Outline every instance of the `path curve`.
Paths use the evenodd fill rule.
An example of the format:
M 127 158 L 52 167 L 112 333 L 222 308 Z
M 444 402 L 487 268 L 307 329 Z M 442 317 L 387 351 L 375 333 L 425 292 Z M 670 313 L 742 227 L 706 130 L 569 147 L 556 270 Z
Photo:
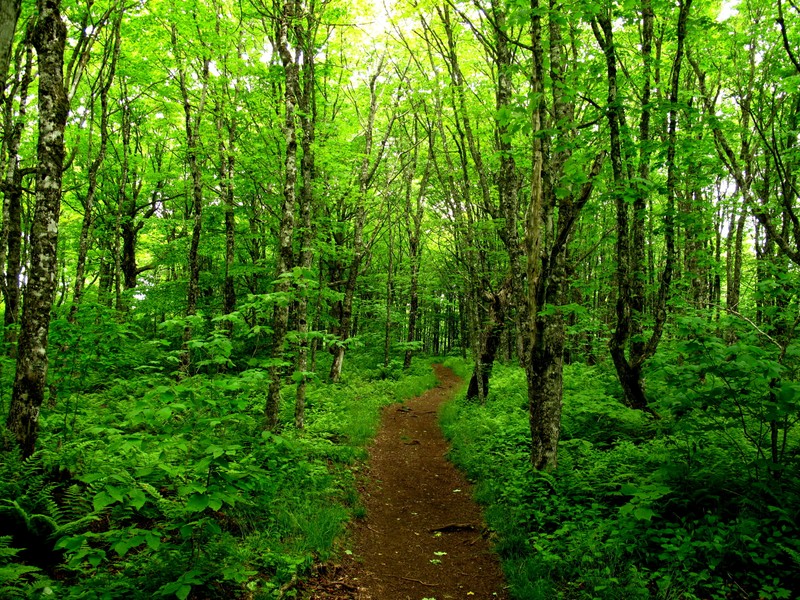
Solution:
M 353 559 L 344 565 L 331 568 L 312 585 L 311 599 L 388 600 L 458 599 L 491 600 L 508 598 L 500 566 L 487 541 L 480 509 L 472 499 L 472 487 L 464 477 L 445 457 L 448 447 L 437 423 L 438 406 L 453 397 L 462 380 L 450 369 L 441 365 L 433 365 L 440 384 L 423 394 L 400 405 L 387 406 L 383 411 L 380 431 L 369 450 L 369 466 L 361 484 L 361 495 L 367 517 L 356 522 L 353 528 Z

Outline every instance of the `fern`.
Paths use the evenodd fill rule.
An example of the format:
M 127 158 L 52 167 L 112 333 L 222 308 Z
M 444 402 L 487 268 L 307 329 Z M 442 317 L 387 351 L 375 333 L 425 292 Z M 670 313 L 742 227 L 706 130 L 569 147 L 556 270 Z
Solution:
M 0 564 L 5 564 L 8 558 L 16 556 L 16 555 L 21 549 L 13 548 L 9 546 L 12 540 L 11 536 L 0 536 Z
M 21 551 L 19 548 L 9 547 L 12 540 L 11 536 L 0 536 L 0 596 L 4 598 L 26 597 L 25 588 L 29 587 L 30 579 L 31 575 L 40 571 L 37 567 L 22 564 L 15 562 L 17 554 Z
M 46 485 L 46 478 L 43 471 L 39 451 L 26 460 L 22 460 L 19 453 L 15 452 L 6 452 L 0 462 L 0 498 L 18 498 L 35 489 L 40 489 Z
M 75 521 L 83 518 L 92 512 L 92 505 L 88 498 L 87 492 L 75 483 L 65 489 L 62 498 L 62 505 L 60 511 L 64 521 Z

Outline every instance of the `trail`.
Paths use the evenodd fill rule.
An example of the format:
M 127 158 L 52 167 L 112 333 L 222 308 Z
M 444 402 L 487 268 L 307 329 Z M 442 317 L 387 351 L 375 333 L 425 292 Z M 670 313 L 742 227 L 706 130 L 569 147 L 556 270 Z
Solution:
M 440 384 L 426 393 L 403 404 L 384 408 L 380 431 L 370 448 L 368 472 L 362 479 L 361 497 L 366 510 L 366 518 L 357 521 L 353 528 L 353 556 L 342 565 L 331 566 L 310 584 L 307 597 L 313 600 L 392 600 L 507 599 L 500 567 L 485 538 L 481 511 L 472 499 L 472 488 L 461 473 L 445 458 L 448 446 L 437 424 L 437 411 L 440 404 L 452 398 L 461 380 L 449 368 L 433 365 Z

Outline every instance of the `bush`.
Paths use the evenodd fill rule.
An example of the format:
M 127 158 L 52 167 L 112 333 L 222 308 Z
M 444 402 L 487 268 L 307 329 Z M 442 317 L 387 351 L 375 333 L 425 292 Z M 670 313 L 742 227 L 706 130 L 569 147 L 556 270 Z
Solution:
M 522 369 L 496 365 L 490 393 L 484 406 L 457 399 L 442 409 L 442 425 L 453 446 L 450 457 L 477 481 L 476 496 L 486 507 L 486 520 L 494 533 L 513 596 L 522 600 L 544 599 L 727 598 L 789 598 L 800 585 L 798 512 L 800 497 L 788 484 L 755 485 L 732 451 L 732 444 L 725 436 L 694 437 L 668 416 L 655 424 L 610 396 L 609 374 L 600 368 L 574 364 L 565 369 L 564 415 L 559 467 L 552 473 L 533 472 L 529 462 L 528 414 L 524 403 L 525 381 Z
M 302 432 L 288 426 L 276 433 L 262 432 L 263 391 L 268 381 L 266 372 L 257 367 L 230 373 L 215 368 L 178 382 L 157 370 L 135 370 L 120 379 L 112 368 L 102 386 L 78 384 L 102 380 L 91 362 L 76 362 L 83 377 L 62 388 L 59 404 L 43 412 L 40 451 L 24 463 L 15 452 L 0 454 L 0 587 L 3 597 L 24 597 L 46 588 L 58 598 L 278 597 L 316 562 L 330 558 L 345 522 L 360 511 L 354 477 L 349 466 L 365 455 L 364 445 L 374 436 L 382 406 L 418 394 L 436 383 L 428 361 L 417 360 L 411 371 L 395 378 L 371 379 L 358 353 L 352 353 L 345 384 L 309 383 L 306 426 Z M 294 384 L 284 388 L 282 423 L 292 422 Z

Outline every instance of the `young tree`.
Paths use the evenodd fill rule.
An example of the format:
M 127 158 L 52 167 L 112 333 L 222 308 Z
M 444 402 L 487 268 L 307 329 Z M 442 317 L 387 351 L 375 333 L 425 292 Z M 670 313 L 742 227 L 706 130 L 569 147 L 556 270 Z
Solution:
M 121 42 L 121 26 L 123 13 L 121 9 L 114 22 L 111 32 L 111 38 L 104 49 L 103 58 L 97 80 L 100 105 L 99 128 L 99 138 L 97 154 L 90 162 L 87 177 L 87 189 L 83 203 L 84 215 L 78 245 L 78 251 L 73 294 L 73 306 L 70 313 L 70 319 L 74 320 L 76 311 L 82 300 L 85 281 L 86 264 L 90 233 L 93 222 L 93 214 L 98 184 L 98 174 L 105 160 L 109 136 L 109 93 L 114 80 L 116 68 L 119 57 Z M 94 103 L 90 112 L 94 115 Z
M 297 174 L 297 105 L 301 96 L 299 51 L 293 55 L 288 36 L 296 19 L 300 19 L 301 3 L 297 0 L 284 0 L 275 4 L 274 24 L 275 28 L 275 48 L 280 57 L 285 76 L 283 133 L 285 142 L 283 200 L 279 231 L 275 290 L 276 296 L 273 312 L 272 325 L 273 332 L 271 364 L 269 368 L 270 383 L 264 412 L 265 428 L 271 430 L 277 428 L 280 404 L 280 393 L 283 381 L 283 370 L 282 366 L 285 342 L 289 327 L 289 293 L 293 254 L 293 237 L 294 233 Z
M 338 382 L 340 378 L 347 344 L 353 324 L 353 307 L 358 279 L 369 252 L 371 240 L 365 240 L 364 233 L 367 220 L 369 200 L 378 170 L 385 158 L 386 150 L 397 115 L 397 97 L 390 111 L 382 138 L 376 145 L 376 120 L 380 103 L 380 91 L 378 83 L 382 76 L 386 58 L 382 56 L 368 81 L 369 105 L 366 117 L 361 125 L 363 140 L 363 150 L 356 164 L 356 171 L 352 177 L 355 181 L 348 184 L 345 193 L 355 195 L 355 205 L 350 211 L 346 205 L 346 196 L 341 198 L 339 217 L 341 221 L 353 219 L 350 263 L 348 265 L 342 256 L 335 256 L 332 262 L 333 286 L 341 292 L 341 299 L 336 301 L 334 309 L 336 321 L 335 329 L 336 341 L 329 347 L 333 358 L 329 376 L 331 381 Z M 339 231 L 334 236 L 340 238 L 336 245 L 341 246 L 344 238 Z
M 177 63 L 178 82 L 183 105 L 186 140 L 186 154 L 191 180 L 191 212 L 193 216 L 191 238 L 187 260 L 189 272 L 187 291 L 186 315 L 190 317 L 196 314 L 199 291 L 199 280 L 200 266 L 198 254 L 202 229 L 203 195 L 204 197 L 202 166 L 203 158 L 200 154 L 200 143 L 201 127 L 208 91 L 210 57 L 204 52 L 199 56 L 183 56 L 184 49 L 179 47 L 177 26 L 173 23 L 171 27 L 171 40 Z M 190 354 L 188 344 L 192 336 L 192 328 L 188 323 L 184 329 L 183 350 L 181 356 L 181 371 L 184 376 L 189 374 L 190 362 Z M 191 91 L 187 58 L 199 83 L 196 101 Z M 198 19 L 196 13 L 193 18 Z
M 19 320 L 20 290 L 20 277 L 22 261 L 22 216 L 23 180 L 26 175 L 35 173 L 35 168 L 23 168 L 19 157 L 22 138 L 27 121 L 28 89 L 33 77 L 33 49 L 31 40 L 27 39 L 18 45 L 15 55 L 15 76 L 10 92 L 4 98 L 4 123 L 5 175 L 1 185 L 3 194 L 2 223 L 2 231 L 0 235 L 0 270 L 4 270 L 5 276 L 0 278 L 5 308 L 4 313 L 5 341 L 8 345 L 10 356 L 16 357 L 17 330 L 14 326 Z M 14 100 L 15 95 L 19 99 L 16 108 Z
M 413 124 L 413 136 L 411 140 L 413 147 L 411 151 L 412 158 L 408 164 L 404 183 L 405 205 L 405 214 L 408 231 L 408 247 L 410 268 L 411 272 L 407 334 L 407 342 L 409 346 L 405 352 L 403 368 L 407 370 L 411 367 L 413 351 L 410 346 L 417 338 L 417 322 L 419 315 L 419 280 L 422 250 L 421 242 L 422 224 L 424 213 L 424 201 L 427 190 L 431 166 L 435 137 L 432 127 L 426 127 L 428 140 L 428 151 L 423 170 L 416 192 L 414 194 L 413 186 L 417 170 L 418 146 L 423 142 L 419 138 L 419 131 L 420 125 L 416 117 Z
M 296 369 L 299 377 L 296 392 L 294 420 L 296 429 L 304 428 L 305 416 L 306 391 L 308 376 L 309 329 L 308 304 L 311 288 L 311 271 L 314 257 L 313 252 L 314 230 L 312 220 L 314 209 L 314 186 L 316 174 L 315 157 L 315 147 L 317 110 L 316 97 L 316 37 L 319 26 L 318 12 L 328 3 L 322 1 L 319 6 L 315 0 L 311 0 L 306 6 L 303 17 L 305 22 L 299 19 L 295 21 L 294 32 L 303 53 L 302 93 L 299 99 L 299 118 L 302 135 L 301 140 L 301 167 L 302 183 L 299 206 L 300 248 L 298 265 L 301 269 L 296 311 L 298 343 Z
M 662 335 L 667 316 L 667 304 L 673 273 L 675 251 L 674 238 L 675 220 L 677 123 L 680 76 L 691 0 L 680 1 L 677 22 L 677 45 L 672 67 L 670 87 L 667 145 L 667 203 L 664 220 L 665 262 L 653 311 L 654 323 L 649 338 L 645 336 L 645 298 L 644 283 L 646 276 L 644 257 L 646 205 L 649 185 L 651 89 L 650 68 L 652 44 L 652 6 L 648 0 L 642 3 L 642 59 L 644 67 L 644 78 L 639 125 L 639 154 L 638 181 L 633 181 L 632 151 L 623 147 L 623 130 L 626 125 L 625 105 L 619 91 L 617 49 L 611 9 L 603 8 L 592 19 L 592 29 L 606 60 L 608 93 L 607 116 L 617 222 L 616 232 L 617 284 L 616 326 L 609 345 L 616 370 L 628 405 L 654 414 L 646 396 L 642 376 L 643 365 L 655 353 Z M 634 200 L 632 208 L 627 200 L 630 195 Z

